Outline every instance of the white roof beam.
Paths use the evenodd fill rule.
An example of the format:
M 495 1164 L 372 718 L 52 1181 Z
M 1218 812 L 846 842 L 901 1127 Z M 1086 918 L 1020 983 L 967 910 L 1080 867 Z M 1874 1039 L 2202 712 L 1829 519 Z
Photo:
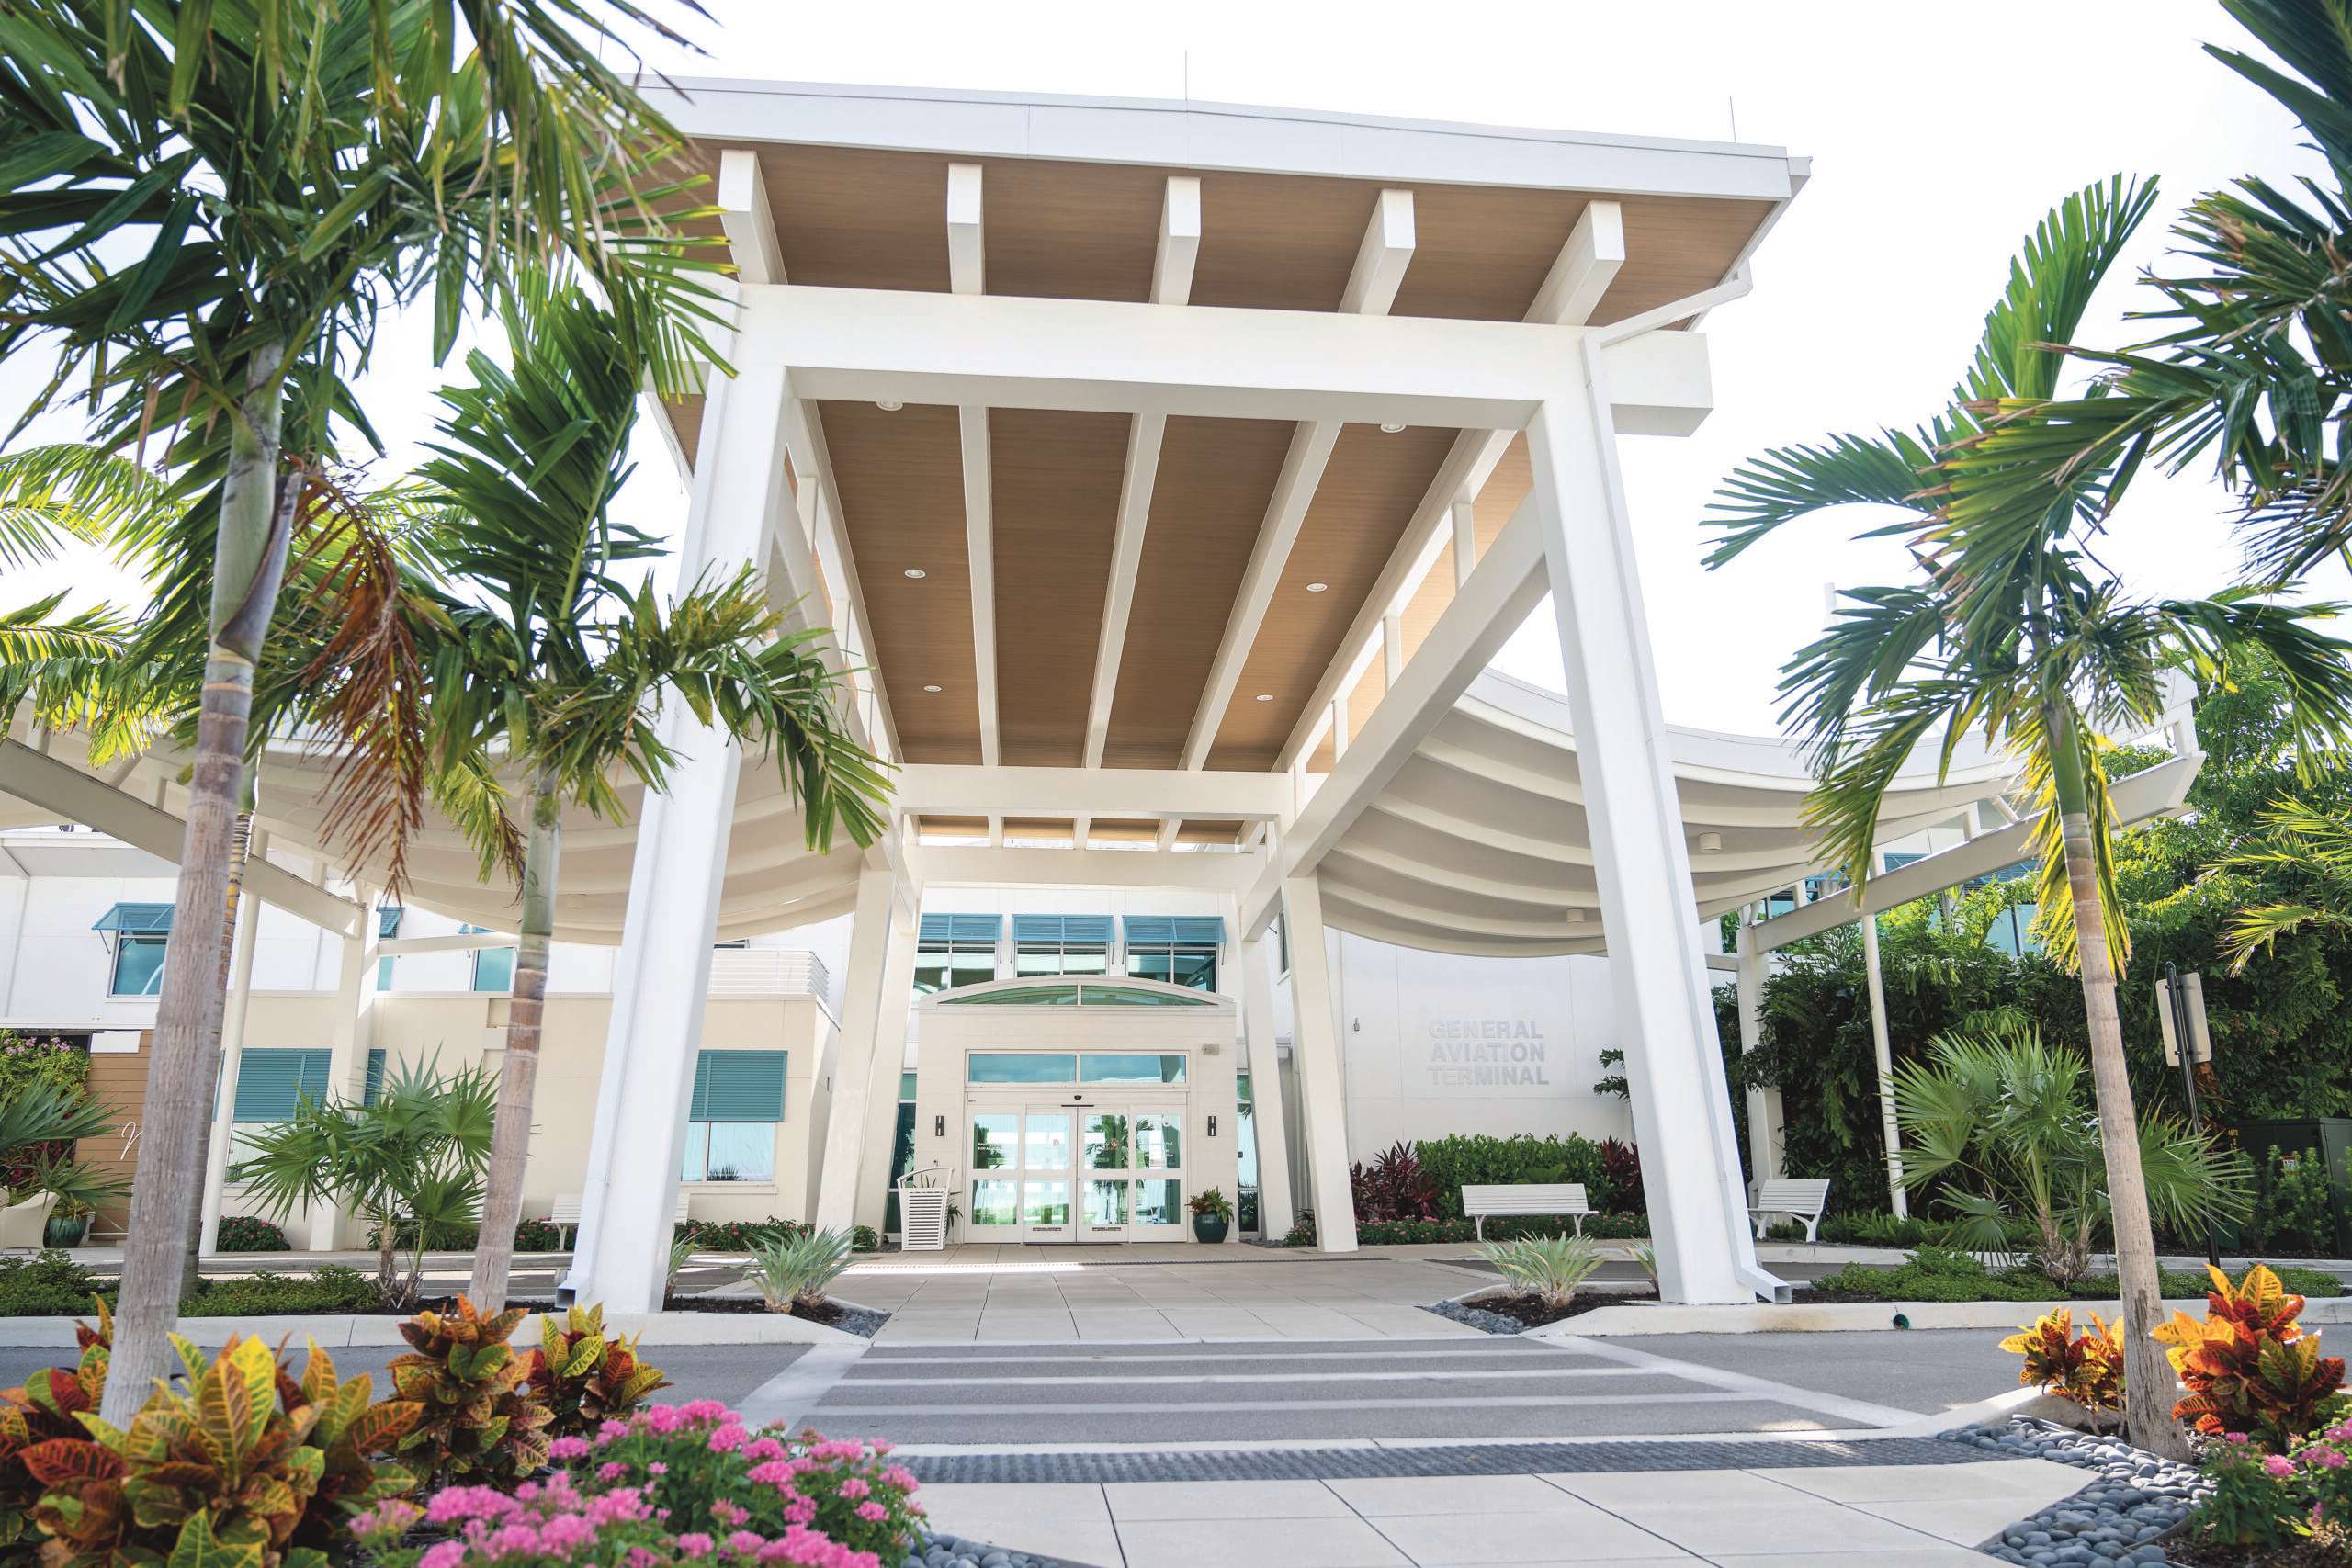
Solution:
M 767 202 L 757 153 L 746 149 L 728 149 L 721 152 L 715 200 L 739 281 L 754 285 L 781 285 L 787 281 L 783 257 Z
M 1626 260 L 1622 206 L 1614 200 L 1595 200 L 1589 202 L 1547 275 L 1524 319 L 1531 322 L 1580 326 L 1587 323 Z
M 1338 420 L 1315 420 L 1297 427 L 1278 479 L 1183 754 L 1184 766 L 1194 771 L 1204 767 L 1316 491 L 1343 424 Z M 1384 189 L 1376 202 L 1343 297 L 1343 313 L 1385 316 L 1400 285 L 1415 243 L 1411 192 Z
M 964 403 L 958 411 L 978 716 L 982 762 L 993 766 L 1001 761 L 993 572 L 992 496 L 989 411 L 985 404 Z M 945 209 L 952 292 L 971 297 L 986 293 L 981 167 L 972 163 L 949 165 Z M 1001 840 L 1001 821 L 990 819 L 991 838 Z
M 1066 889 L 1079 887 L 1126 888 L 1150 886 L 1240 894 L 1247 890 L 1266 862 L 1261 852 L 1192 853 L 1164 856 L 1136 851 L 1077 848 L 996 848 L 973 845 L 923 844 L 910 850 L 909 858 L 926 887 L 966 886 Z
M 1146 412 L 1132 418 L 1114 532 L 1114 551 L 1099 637 L 1083 756 L 1085 767 L 1100 767 L 1103 754 L 1165 430 L 1166 415 Z M 1170 176 L 1167 181 L 1151 299 L 1158 305 L 1186 305 L 1200 237 L 1200 195 L 1197 176 Z M 1080 821 L 1077 831 L 1081 845 L 1088 823 Z
M 978 164 L 949 164 L 946 206 L 951 292 L 975 296 L 985 293 L 985 264 L 981 196 L 982 168 Z
M 905 814 L 1110 818 L 1161 818 L 1174 816 L 1249 820 L 1280 819 L 1289 813 L 1289 782 L 1278 773 L 1254 772 L 1032 767 L 910 763 L 894 773 L 894 806 Z

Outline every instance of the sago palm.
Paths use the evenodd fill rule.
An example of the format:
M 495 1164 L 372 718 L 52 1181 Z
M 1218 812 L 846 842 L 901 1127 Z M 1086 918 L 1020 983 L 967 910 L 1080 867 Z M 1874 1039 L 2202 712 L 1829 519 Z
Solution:
M 684 703 L 698 721 L 773 754 L 803 815 L 808 843 L 829 848 L 838 829 L 863 847 L 884 829 L 882 766 L 854 741 L 836 705 L 841 678 L 817 653 L 818 631 L 787 632 L 752 570 L 684 585 L 666 607 L 649 581 L 632 586 L 619 570 L 665 552 L 662 542 L 613 518 L 612 506 L 630 470 L 628 451 L 644 375 L 636 318 L 625 296 L 610 309 L 567 288 L 533 298 L 507 321 L 511 368 L 478 352 L 468 358 L 474 383 L 445 389 L 441 438 L 420 473 L 447 501 L 431 548 L 455 591 L 422 634 L 428 697 L 424 737 L 431 792 L 480 851 L 486 877 L 503 861 L 520 878 L 518 943 L 497 1122 L 470 1296 L 487 1311 L 503 1303 L 532 1114 L 565 807 L 618 818 L 624 774 L 658 793 L 675 760 L 655 723 L 664 703 Z M 354 773 L 344 794 L 401 794 L 397 784 Z
M 53 345 L 60 386 L 85 378 L 98 445 L 116 451 L 158 443 L 173 482 L 212 525 L 182 570 L 209 649 L 175 903 L 192 912 L 224 907 L 254 668 L 261 662 L 303 483 L 333 449 L 332 423 L 367 427 L 348 379 L 366 365 L 383 310 L 429 299 L 435 354 L 449 351 L 469 304 L 502 288 L 518 268 L 567 265 L 607 281 L 643 275 L 690 319 L 694 284 L 668 231 L 631 190 L 675 145 L 670 130 L 597 54 L 614 18 L 650 21 L 630 0 L 10 0 L 0 25 L 0 358 Z M 221 923 L 203 917 L 175 923 L 167 954 L 106 1417 L 125 1424 L 164 1371 L 212 1080 L 204 1043 L 224 943 Z M 664 371 L 679 377 L 689 355 L 676 328 L 652 337 Z
M 2216 681 L 2235 651 L 2258 647 L 2277 661 L 2294 725 L 2309 735 L 2340 734 L 2352 720 L 2352 672 L 2346 646 L 2305 624 L 2325 607 L 2299 608 L 2233 592 L 2201 600 L 2133 600 L 2093 552 L 2130 460 L 2020 470 L 1985 462 L 1985 423 L 2007 406 L 2052 398 L 2066 369 L 2066 355 L 2049 346 L 2072 341 L 2094 291 L 2153 204 L 2153 189 L 2116 178 L 2070 196 L 2029 237 L 1951 403 L 1925 428 L 1777 450 L 1736 471 L 1719 493 L 1728 533 L 1709 558 L 1718 567 L 1788 521 L 1844 502 L 1901 508 L 1910 515 L 1865 532 L 1904 536 L 1917 569 L 1911 581 L 1849 590 L 1833 626 L 1785 668 L 1786 721 L 1809 751 L 1818 780 L 1807 808 L 1828 861 L 1867 882 L 1885 795 L 1899 772 L 1922 751 L 1947 761 L 1969 734 L 2017 761 L 2039 812 L 2031 845 L 2039 864 L 2040 934 L 2053 958 L 2080 967 L 2126 1320 L 2132 1325 L 2130 1375 L 2153 1387 L 2166 1374 L 2162 1353 L 2144 1332 L 2158 1321 L 2159 1280 L 2114 987 L 2129 944 L 2114 886 L 2108 767 L 2116 734 L 2152 728 L 2162 710 L 2160 671 L 2170 660 Z M 2159 1404 L 2144 1401 L 2132 1415 L 2132 1439 L 2145 1446 L 2177 1443 Z

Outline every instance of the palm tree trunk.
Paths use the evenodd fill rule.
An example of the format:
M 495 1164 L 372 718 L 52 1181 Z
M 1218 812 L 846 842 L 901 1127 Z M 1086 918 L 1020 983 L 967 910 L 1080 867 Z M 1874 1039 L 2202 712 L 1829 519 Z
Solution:
M 234 940 L 253 829 L 254 769 L 246 768 L 240 782 L 240 809 L 232 830 L 231 854 L 217 986 L 209 1000 L 205 1034 L 205 1078 L 216 1087 L 208 1100 L 207 1140 L 217 1114 L 217 1096 L 234 1092 L 234 1086 L 220 1082 L 226 999 L 234 964 Z M 200 1188 L 198 1204 L 192 1212 L 182 1270 L 181 1293 L 183 1298 L 197 1289 L 200 1279 L 200 1256 L 204 1224 Z M 209 1150 L 202 1149 L 197 1170 L 208 1172 Z
M 254 671 L 283 576 L 297 488 L 279 474 L 280 344 L 265 344 L 254 354 L 223 482 L 210 603 L 211 644 L 206 668 L 175 900 L 192 918 L 175 921 L 168 943 L 144 1103 L 143 1147 L 134 1180 L 110 1373 L 101 1415 L 114 1426 L 125 1427 L 176 1359 L 169 1349 L 193 1216 L 200 1209 L 202 1157 L 212 1106 L 206 1044 L 211 1001 L 220 989 L 225 929 L 214 916 L 225 907 Z
M 544 773 L 536 781 L 523 874 L 521 913 L 507 1037 L 470 1289 L 472 1302 L 486 1314 L 503 1309 L 506 1295 L 514 1233 L 521 1217 L 522 1191 L 538 1065 L 555 887 L 560 847 L 560 800 L 551 775 Z
M 2139 1448 L 2170 1457 L 2187 1459 L 2188 1448 L 2173 1416 L 2175 1375 L 2152 1331 L 2163 1321 L 2161 1281 L 2140 1154 L 2138 1129 L 2117 1005 L 2116 979 L 2105 921 L 2088 804 L 2088 782 L 2080 753 L 2078 727 L 2071 711 L 2061 709 L 2050 728 L 2055 790 L 2072 901 L 2115 1247 L 2125 1338 L 2128 1439 Z

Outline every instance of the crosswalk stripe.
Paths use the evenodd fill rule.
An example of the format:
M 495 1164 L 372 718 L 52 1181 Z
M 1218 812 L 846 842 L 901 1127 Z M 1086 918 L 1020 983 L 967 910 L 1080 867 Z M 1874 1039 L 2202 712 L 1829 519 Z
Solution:
M 1471 1398 L 1379 1398 L 1325 1400 L 1206 1402 L 1167 1407 L 1161 1414 L 1184 1416 L 1203 1413 L 1282 1412 L 1485 1407 L 1558 1407 L 1560 1399 L 1546 1395 L 1507 1395 Z M 828 1400 L 814 1414 L 827 1419 L 842 1416 L 1017 1416 L 1023 1418 L 1042 1415 L 1102 1415 L 1120 1407 L 1098 1403 L 1026 1404 L 1010 1407 L 1001 1403 L 923 1405 L 836 1404 Z M 1596 1394 L 1577 1397 L 1577 1405 L 1740 1403 L 1763 1403 L 1764 1396 L 1740 1392 L 1707 1392 L 1689 1393 Z
M 1278 1373 L 1209 1373 L 1192 1375 L 1022 1376 L 978 1378 L 899 1378 L 850 1375 L 842 1386 L 857 1388 L 938 1386 L 950 1383 L 959 1386 L 1120 1386 L 1155 1384 L 1289 1383 L 1396 1381 L 1434 1382 L 1560 1377 L 1588 1378 L 1651 1375 L 1646 1369 L 1624 1366 L 1476 1369 L 1447 1371 L 1422 1370 Z

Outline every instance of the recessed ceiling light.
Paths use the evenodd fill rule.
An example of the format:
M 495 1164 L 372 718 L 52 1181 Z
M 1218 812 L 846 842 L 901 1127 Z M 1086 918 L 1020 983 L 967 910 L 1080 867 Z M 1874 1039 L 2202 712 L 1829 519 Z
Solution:
M 943 691 L 943 686 L 936 684 L 927 684 L 922 689 L 928 694 L 937 694 Z
M 904 407 L 902 400 L 891 399 L 877 400 L 876 407 L 881 411 L 893 412 L 900 411 Z
M 1255 700 L 1261 703 L 1273 701 L 1272 694 L 1261 693 L 1255 695 Z
M 1310 593 L 1321 593 L 1328 590 L 1329 584 L 1321 581 L 1311 581 L 1306 585 L 1306 591 Z
M 905 570 L 903 575 L 907 578 L 912 580 L 923 580 L 927 575 L 926 570 L 919 568 L 910 568 Z
M 1400 433 L 1407 428 L 1405 422 L 1383 422 L 1380 426 L 1381 431 L 1385 434 L 1396 434 Z

